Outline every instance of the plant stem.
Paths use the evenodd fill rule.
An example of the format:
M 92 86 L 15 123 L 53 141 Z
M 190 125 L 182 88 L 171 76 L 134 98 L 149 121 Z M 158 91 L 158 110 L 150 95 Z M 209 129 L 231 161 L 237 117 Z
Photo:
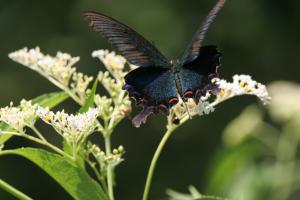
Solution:
M 109 164 L 107 167 L 107 179 L 108 191 L 110 199 L 110 200 L 114 200 L 113 185 L 113 170 L 111 166 Z M 110 134 L 107 134 L 105 137 L 105 145 L 106 155 L 110 155 L 111 153 L 111 149 Z
M 152 159 L 148 172 L 145 186 L 142 200 L 147 200 L 148 198 L 149 193 L 153 176 L 157 161 L 167 141 L 175 129 L 176 129 L 182 125 L 190 119 L 190 116 L 191 115 L 192 117 L 196 115 L 198 114 L 196 113 L 192 113 L 189 116 L 188 112 L 187 111 L 185 114 L 181 116 L 180 123 L 177 125 L 173 124 L 172 119 L 172 114 L 169 115 L 168 120 L 167 130 L 159 144 Z M 220 101 L 216 101 L 210 104 L 210 106 L 215 106 L 219 103 L 223 101 L 224 100 Z
M 0 180 L 0 187 L 12 195 L 21 200 L 34 200 L 22 192 L 5 182 L 1 179 Z
M 104 179 L 99 172 L 97 168 L 95 163 L 92 162 L 88 159 L 86 159 L 86 161 L 89 165 L 93 171 L 100 183 L 103 188 L 103 189 L 107 194 L 108 189 L 107 191 L 107 186 L 105 181 Z
M 168 126 L 167 130 L 159 144 L 152 159 L 148 172 L 145 186 L 142 200 L 147 200 L 148 198 L 149 193 L 153 176 L 156 165 L 159 157 L 166 143 L 173 132 L 178 126 L 172 125 L 168 125 Z
M 77 96 L 67 87 L 65 86 L 55 79 L 45 74 L 41 71 L 38 71 L 39 73 L 55 85 L 67 93 L 74 101 L 80 105 L 83 105 L 84 102 Z
M 35 126 L 30 126 L 30 127 L 42 141 L 47 142 L 47 141 L 40 132 Z
M 57 153 L 73 161 L 74 161 L 73 157 L 69 155 L 57 147 L 53 145 L 50 143 L 43 141 L 38 138 L 28 135 L 24 133 L 13 132 L 7 131 L 2 131 L 1 133 L 5 134 L 18 136 L 23 137 L 27 139 L 43 145 L 48 147 Z

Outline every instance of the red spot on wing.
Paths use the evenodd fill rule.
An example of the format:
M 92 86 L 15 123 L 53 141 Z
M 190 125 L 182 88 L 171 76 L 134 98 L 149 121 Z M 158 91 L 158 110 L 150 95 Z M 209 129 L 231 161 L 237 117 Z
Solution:
M 160 104 L 159 107 L 163 109 L 168 109 L 168 106 L 164 105 L 165 104 Z
M 183 95 L 184 98 L 189 98 L 193 97 L 193 92 L 189 90 L 190 91 L 186 91 Z
M 201 90 L 199 89 L 197 89 L 194 94 L 194 100 L 196 104 L 198 104 L 201 96 Z
M 200 99 L 201 94 L 201 90 L 199 89 L 197 89 L 195 93 L 195 97 L 199 97 Z
M 160 110 L 167 115 L 169 115 L 169 106 L 164 104 L 160 104 L 159 107 Z
M 171 106 L 172 106 L 178 103 L 178 98 L 174 97 L 174 98 L 169 99 L 169 101 L 168 101 L 170 105 Z

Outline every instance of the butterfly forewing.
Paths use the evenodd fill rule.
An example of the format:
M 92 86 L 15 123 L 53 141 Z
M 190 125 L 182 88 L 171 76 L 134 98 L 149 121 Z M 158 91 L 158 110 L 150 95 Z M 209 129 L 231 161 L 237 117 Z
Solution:
M 211 24 L 215 18 L 218 13 L 224 5 L 225 4 L 225 0 L 219 0 L 212 10 L 210 12 L 204 21 L 198 29 L 190 44 L 184 53 L 183 58 L 182 56 L 181 62 L 182 64 L 186 64 L 193 61 L 194 60 L 199 56 L 200 50 L 202 43 L 203 39 L 204 40 L 206 32 L 207 32 Z
M 170 62 L 161 54 L 157 48 L 156 48 L 149 42 L 138 33 L 127 26 L 109 17 L 99 13 L 95 12 L 85 12 L 84 17 L 88 20 L 95 31 L 99 33 L 103 36 L 108 39 L 112 46 L 118 50 L 121 55 L 125 57 L 130 64 L 136 65 L 142 67 L 159 67 L 166 68 L 170 67 Z

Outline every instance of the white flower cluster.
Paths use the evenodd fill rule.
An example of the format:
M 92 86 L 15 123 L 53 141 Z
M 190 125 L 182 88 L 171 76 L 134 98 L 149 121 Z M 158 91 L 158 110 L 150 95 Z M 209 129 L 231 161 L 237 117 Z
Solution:
M 31 101 L 22 100 L 19 106 L 18 107 L 14 107 L 12 102 L 10 105 L 3 108 L 0 108 L 0 121 L 5 123 L 7 124 L 14 129 L 22 133 L 25 126 L 31 127 L 34 125 L 36 116 L 35 112 L 37 108 L 37 105 L 32 105 Z
M 113 103 L 111 98 L 109 98 L 106 96 L 101 96 L 98 94 L 96 94 L 94 98 L 94 101 L 97 106 L 102 106 L 102 109 L 103 107 L 101 114 L 100 112 L 100 117 L 103 118 L 109 118 L 114 109 L 113 107 Z
M 99 58 L 105 66 L 110 72 L 118 72 L 116 73 L 123 71 L 126 61 L 127 60 L 123 57 L 119 55 L 116 55 L 116 53 L 114 51 L 110 52 L 107 50 L 97 50 L 93 52 L 92 53 L 92 57 L 97 58 Z
M 233 81 L 232 83 L 228 82 L 225 80 L 217 80 L 216 82 L 219 86 L 221 90 L 217 97 L 217 102 L 220 102 L 235 96 L 246 95 L 254 95 L 258 97 L 263 103 L 265 105 L 269 103 L 271 99 L 271 98 L 267 90 L 266 86 L 253 80 L 250 75 L 234 75 L 233 77 Z
M 207 94 L 200 99 L 198 104 L 191 100 L 190 100 L 184 104 L 182 100 L 180 99 L 179 103 L 172 108 L 175 115 L 178 119 L 181 119 L 187 115 L 192 115 L 190 116 L 199 115 L 205 115 L 209 114 L 215 110 L 215 106 L 220 103 L 228 99 L 236 96 L 245 95 L 254 95 L 258 97 L 262 101 L 264 105 L 268 104 L 270 102 L 271 98 L 267 90 L 266 86 L 253 80 L 252 80 L 251 76 L 247 75 L 233 75 L 233 82 L 228 82 L 223 79 L 214 79 L 211 81 L 218 85 L 221 90 L 217 95 L 215 99 L 211 99 L 211 94 L 208 90 Z M 188 112 L 186 111 L 188 107 Z
M 107 154 L 103 151 L 96 145 L 93 144 L 88 147 L 88 151 L 93 155 L 99 164 L 100 164 L 101 168 L 105 168 L 109 166 L 112 167 L 114 167 L 124 160 L 123 159 L 122 157 L 125 152 L 123 146 L 119 146 L 118 148 L 114 149 L 113 149 L 112 153 L 108 154 Z
M 68 144 L 73 145 L 77 145 L 81 143 L 96 129 L 97 125 L 97 118 L 101 109 L 99 108 L 90 108 L 87 112 L 74 115 L 73 114 L 69 115 L 63 111 L 59 111 L 55 113 L 46 108 L 39 107 L 37 111 L 38 116 L 45 122 L 53 126 L 58 133 L 61 134 Z
M 73 57 L 66 53 L 58 52 L 55 57 L 48 55 L 44 55 L 40 50 L 38 46 L 34 49 L 30 49 L 24 48 L 20 50 L 13 52 L 9 54 L 9 58 L 23 65 L 28 67 L 33 70 L 36 71 L 45 77 L 57 86 L 63 89 L 70 88 L 73 93 L 77 95 L 79 99 L 83 102 L 86 97 L 86 90 L 88 85 L 92 80 L 94 78 L 84 75 L 81 73 L 76 72 L 76 68 L 72 66 L 79 61 L 79 57 Z
M 87 96 L 86 94 L 89 83 L 93 80 L 93 77 L 90 77 L 81 73 L 74 72 L 72 76 L 73 83 L 72 81 L 70 85 L 72 91 L 78 96 L 80 100 L 85 101 Z
M 105 121 L 109 122 L 111 128 L 118 123 L 126 116 L 131 112 L 131 102 L 127 94 L 122 88 L 125 82 L 124 77 L 128 72 L 125 68 L 126 61 L 124 57 L 115 54 L 115 52 L 110 52 L 107 50 L 97 50 L 92 53 L 92 57 L 98 58 L 105 66 L 107 70 L 104 72 L 100 71 L 97 77 L 99 81 L 109 94 L 109 97 L 97 95 L 95 95 L 94 101 L 96 105 L 103 105 L 103 112 L 101 112 L 100 117 Z
M 185 116 L 188 115 L 190 115 L 190 117 L 196 115 L 201 115 L 199 116 L 206 115 L 207 115 L 215 111 L 214 107 L 211 104 L 206 98 L 211 95 L 208 92 L 206 96 L 206 97 L 200 99 L 197 105 L 192 99 L 190 99 L 184 103 L 180 97 L 179 103 L 172 107 L 172 111 L 173 111 L 176 117 L 176 118 L 181 119 Z M 184 105 L 185 103 L 186 105 L 186 106 Z
M 213 112 L 214 112 L 215 108 L 207 101 L 200 101 L 197 107 L 197 114 L 201 116 L 202 115 L 207 115 Z
M 120 94 L 121 91 L 122 93 L 122 87 L 124 83 L 123 84 L 123 79 L 116 79 L 111 77 L 108 71 L 102 72 L 101 70 L 98 75 L 98 79 L 99 81 L 107 91 L 112 98 L 113 98 Z

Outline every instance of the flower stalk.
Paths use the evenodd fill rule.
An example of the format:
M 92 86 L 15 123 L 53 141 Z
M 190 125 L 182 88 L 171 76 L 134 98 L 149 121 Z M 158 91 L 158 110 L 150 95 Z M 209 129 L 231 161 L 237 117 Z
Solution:
M 114 200 L 113 183 L 113 169 L 111 165 L 108 165 L 107 168 L 107 178 L 108 192 L 110 199 L 110 200 Z M 105 137 L 105 147 L 106 155 L 111 155 L 111 143 L 110 134 Z
M 20 191 L 14 187 L 7 183 L 1 179 L 0 180 L 0 187 L 9 193 L 17 198 L 17 199 L 22 200 L 33 200 L 32 198 Z
M 63 151 L 59 148 L 46 141 L 41 140 L 41 139 L 28 135 L 24 133 L 15 132 L 11 131 L 1 131 L 0 133 L 4 135 L 6 134 L 9 135 L 17 136 L 22 137 L 34 142 L 42 145 L 47 147 L 51 149 L 55 152 L 73 161 L 74 160 L 73 157 Z
M 174 131 L 178 126 L 179 125 L 169 124 L 167 127 L 167 131 L 166 131 L 157 148 L 151 161 L 146 180 L 146 182 L 143 194 L 143 200 L 147 200 L 149 195 L 150 188 L 151 186 L 152 180 L 157 162 L 159 157 L 160 157 L 161 153 L 167 142 L 170 137 Z

